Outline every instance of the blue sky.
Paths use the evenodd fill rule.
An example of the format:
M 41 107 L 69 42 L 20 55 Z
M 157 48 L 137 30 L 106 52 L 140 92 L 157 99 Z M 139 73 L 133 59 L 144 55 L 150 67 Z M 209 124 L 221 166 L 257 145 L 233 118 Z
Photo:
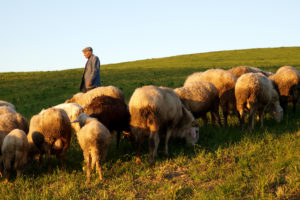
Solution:
M 8 1 L 0 0 L 0 72 L 17 71 L 48 71 L 84 67 L 86 60 L 83 56 L 81 50 L 87 46 L 92 46 L 95 54 L 99 56 L 102 64 L 117 63 L 121 62 L 186 54 L 235 49 L 292 46 L 300 46 L 300 1 L 294 0 L 279 1 L 275 0 L 254 0 L 250 1 L 232 0 L 223 1 L 181 0 L 128 0 L 124 1 L 118 0 L 104 1 L 50 0 L 46 1 L 36 0 L 12 0 Z

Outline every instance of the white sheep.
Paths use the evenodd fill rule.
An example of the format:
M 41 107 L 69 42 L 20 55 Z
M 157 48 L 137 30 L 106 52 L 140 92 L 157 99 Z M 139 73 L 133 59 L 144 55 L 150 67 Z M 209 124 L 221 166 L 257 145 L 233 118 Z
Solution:
M 246 73 L 240 77 L 237 81 L 235 88 L 235 93 L 236 103 L 237 109 L 240 115 L 240 122 L 242 127 L 243 125 L 244 119 L 246 111 L 249 111 L 248 130 L 253 130 L 255 121 L 255 115 L 257 111 L 261 122 L 261 127 L 263 127 L 263 123 L 264 113 L 267 108 L 273 114 L 276 121 L 278 122 L 282 121 L 283 111 L 279 103 L 279 97 L 277 92 L 273 86 L 272 81 L 267 77 L 257 73 Z
M 299 72 L 295 69 L 290 66 L 284 66 L 280 68 L 279 68 L 275 74 L 269 77 L 277 87 L 279 91 L 280 95 L 280 103 L 285 112 L 289 101 L 293 103 L 293 112 L 295 115 L 296 111 L 296 105 L 300 98 L 300 79 Z
M 0 100 L 0 106 L 7 106 L 13 109 L 14 110 L 16 110 L 15 106 L 12 104 L 6 101 Z
M 230 72 L 235 75 L 236 78 L 238 78 L 242 75 L 246 73 L 261 73 L 266 76 L 269 76 L 273 74 L 274 73 L 270 72 L 264 71 L 258 68 L 247 66 L 237 66 L 239 67 L 235 67 L 228 70 Z
M 193 127 L 194 118 L 191 112 L 187 110 L 180 100 L 178 96 L 172 89 L 164 87 L 158 87 L 150 85 L 135 89 L 135 90 L 130 99 L 129 104 L 129 109 L 131 117 L 130 126 L 131 124 L 131 133 L 135 138 L 137 145 L 137 157 L 136 162 L 140 163 L 140 154 L 141 146 L 143 143 L 144 136 L 149 136 L 149 161 L 150 165 L 154 165 L 154 159 L 157 153 L 157 150 L 161 134 L 165 135 L 165 154 L 168 155 L 168 141 L 171 136 L 176 137 L 185 138 L 188 144 L 194 144 L 197 142 L 198 138 L 197 128 Z
M 18 171 L 17 172 L 17 176 L 19 177 L 22 173 L 24 166 L 25 165 L 27 161 L 28 145 L 27 137 L 24 131 L 23 131 L 19 129 L 14 129 L 4 138 L 2 147 L 1 147 L 3 159 L 4 171 L 4 177 L 6 182 L 8 181 L 10 174 L 11 169 L 13 168 Z
M 222 69 L 210 69 L 203 72 L 196 72 L 188 76 L 184 84 L 184 87 L 194 83 L 195 82 L 210 82 L 218 89 L 220 101 L 220 106 L 222 109 L 223 114 L 224 118 L 224 124 L 227 125 L 227 118 L 231 110 L 235 112 L 236 112 L 235 100 L 234 93 L 234 89 L 236 81 L 236 78 L 232 73 Z
M 66 100 L 66 103 L 76 103 L 78 104 L 84 108 L 91 103 L 94 98 L 100 96 L 104 95 L 109 96 L 115 98 L 119 98 L 125 101 L 125 98 L 123 93 L 121 90 L 114 86 L 102 86 L 91 90 L 85 93 L 80 92 L 72 96 L 74 97 L 70 98 L 72 99 Z
M 0 106 L 0 115 L 5 113 L 9 113 L 16 114 L 17 113 L 16 110 L 11 107 L 7 106 Z
M 183 87 L 174 89 L 175 93 L 180 97 L 180 99 L 187 109 L 190 110 L 196 119 L 200 117 L 204 120 L 205 124 L 207 123 L 207 119 L 206 114 L 207 112 L 211 112 L 211 115 L 212 119 L 221 125 L 219 114 L 219 94 L 217 89 L 212 83 L 208 82 L 194 82 L 196 83 Z
M 103 179 L 102 175 L 101 164 L 104 160 L 107 154 L 108 149 L 111 143 L 112 138 L 110 133 L 108 129 L 101 123 L 97 119 L 89 117 L 86 113 L 82 113 L 73 123 L 79 122 L 81 129 L 76 133 L 79 144 L 83 151 L 84 158 L 87 166 L 86 168 L 87 172 L 87 182 L 90 182 L 90 178 L 91 168 L 92 170 L 96 164 L 96 169 L 99 175 L 100 180 Z
M 77 119 L 80 114 L 84 112 L 84 108 L 79 105 L 75 103 L 63 103 L 52 107 L 55 108 L 59 108 L 64 110 L 67 114 L 69 118 L 70 122 L 71 122 Z M 72 132 L 75 133 L 79 131 L 80 129 L 80 128 L 79 124 L 73 123 L 71 124 L 72 128 Z
M 63 169 L 65 169 L 65 158 L 66 152 L 70 145 L 71 135 L 71 124 L 69 118 L 67 114 L 64 110 L 57 108 L 48 108 L 42 112 L 33 116 L 30 121 L 30 126 L 28 135 L 29 151 L 29 155 L 32 157 L 39 152 L 41 157 L 45 152 L 48 159 L 48 169 L 50 173 L 51 167 L 51 154 L 55 154 L 58 159 L 62 162 Z

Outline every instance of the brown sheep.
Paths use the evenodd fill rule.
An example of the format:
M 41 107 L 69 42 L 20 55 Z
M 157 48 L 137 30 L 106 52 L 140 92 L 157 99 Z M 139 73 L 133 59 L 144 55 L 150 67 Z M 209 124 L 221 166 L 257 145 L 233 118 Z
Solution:
M 296 111 L 296 105 L 299 99 L 300 95 L 300 78 L 299 73 L 295 70 L 285 67 L 281 67 L 283 68 L 278 69 L 276 73 L 273 75 L 269 77 L 271 79 L 278 89 L 280 94 L 280 103 L 284 111 L 286 111 L 288 103 L 288 102 L 292 102 L 293 104 L 293 112 L 295 115 Z
M 214 122 L 216 119 L 216 121 L 220 126 L 221 124 L 219 114 L 219 94 L 217 89 L 212 83 L 208 82 L 195 82 L 194 84 L 184 87 L 174 89 L 175 93 L 179 96 L 182 102 L 188 110 L 190 110 L 196 119 L 200 117 L 204 120 L 205 124 L 208 122 L 206 114 L 207 112 L 211 112 L 211 116 Z
M 0 148 L 1 148 L 4 137 L 10 132 L 15 129 L 20 129 L 24 131 L 26 133 L 28 133 L 28 124 L 27 119 L 20 114 L 18 113 L 14 113 L 8 112 L 0 115 Z
M 130 116 L 127 104 L 125 103 L 123 99 L 115 98 L 108 96 L 107 96 L 101 95 L 103 96 L 96 97 L 93 99 L 91 103 L 84 108 L 84 112 L 90 116 L 96 118 L 109 129 L 110 132 L 115 131 L 117 132 L 117 146 L 119 146 L 120 134 L 121 131 L 124 131 L 128 133 L 130 130 Z
M 264 113 L 266 109 L 269 109 L 274 115 L 275 120 L 279 123 L 282 119 L 283 113 L 279 103 L 279 97 L 277 92 L 273 86 L 272 81 L 263 75 L 256 73 L 246 73 L 240 77 L 237 81 L 235 88 L 235 92 L 236 102 L 237 109 L 240 114 L 240 122 L 241 126 L 243 126 L 245 114 L 245 111 L 249 111 L 249 115 L 248 128 L 249 131 L 254 128 L 255 115 L 257 111 L 261 122 L 261 127 L 263 127 L 263 123 Z
M 41 154 L 40 156 L 45 153 L 48 158 L 48 169 L 50 173 L 51 167 L 51 154 L 55 154 L 58 159 L 62 162 L 63 169 L 65 169 L 65 158 L 66 152 L 70 145 L 71 135 L 71 126 L 70 121 L 67 114 L 64 110 L 56 108 L 49 108 L 38 114 L 33 116 L 30 121 L 30 125 L 28 137 L 29 147 L 29 151 L 30 157 L 37 153 Z
M 129 104 L 129 110 L 131 117 L 130 126 L 131 124 L 131 133 L 135 138 L 137 145 L 137 157 L 136 161 L 140 163 L 140 154 L 141 146 L 143 143 L 144 136 L 149 136 L 149 161 L 151 165 L 153 165 L 161 135 L 165 135 L 165 154 L 168 155 L 168 141 L 171 136 L 175 137 L 186 138 L 187 143 L 194 144 L 198 141 L 198 135 L 196 130 L 193 126 L 194 118 L 190 111 L 187 110 L 181 102 L 177 94 L 172 89 L 163 87 L 158 87 L 150 85 L 135 89 L 135 90 L 130 99 Z
M 187 86 L 194 83 L 195 82 L 210 82 L 218 89 L 220 101 L 220 106 L 221 106 L 224 118 L 224 124 L 227 125 L 227 118 L 231 110 L 235 112 L 236 112 L 235 100 L 234 93 L 234 89 L 236 81 L 236 78 L 232 73 L 222 69 L 210 69 L 203 72 L 198 72 L 194 73 L 187 77 L 186 82 L 185 80 L 184 86 Z

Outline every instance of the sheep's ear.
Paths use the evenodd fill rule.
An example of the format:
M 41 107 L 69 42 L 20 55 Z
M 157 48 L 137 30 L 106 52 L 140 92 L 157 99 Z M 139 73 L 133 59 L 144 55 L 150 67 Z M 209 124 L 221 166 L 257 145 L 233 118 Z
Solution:
M 76 123 L 80 121 L 77 119 L 72 122 L 70 123 Z
M 194 120 L 192 123 L 192 127 L 198 127 L 198 125 L 199 125 L 197 121 Z

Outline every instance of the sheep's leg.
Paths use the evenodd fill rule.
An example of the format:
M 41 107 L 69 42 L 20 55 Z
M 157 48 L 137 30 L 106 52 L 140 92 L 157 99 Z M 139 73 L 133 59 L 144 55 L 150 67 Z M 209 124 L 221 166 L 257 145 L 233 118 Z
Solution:
M 91 166 L 91 157 L 89 152 L 87 151 L 88 152 L 84 152 L 84 156 L 86 164 L 87 178 L 87 183 L 91 182 L 90 181 L 90 179 L 91 171 L 90 173 L 91 168 L 90 170 Z
M 141 151 L 141 147 L 144 141 L 144 136 L 142 134 L 138 134 L 136 138 L 136 163 L 139 163 L 137 164 L 141 163 L 141 159 L 140 157 Z
M 48 149 L 46 155 L 47 153 L 48 165 L 48 172 L 51 173 L 51 164 L 52 166 L 51 159 L 51 149 L 50 148 Z
M 296 112 L 296 109 L 297 99 L 294 99 L 292 103 L 293 103 L 293 113 L 295 116 Z
M 227 108 L 224 108 L 223 106 L 222 110 L 224 119 L 224 126 L 227 126 L 228 124 L 228 120 L 227 120 L 229 112 L 228 112 Z
M 207 125 L 208 124 L 208 120 L 206 114 L 201 117 L 204 123 L 204 125 Z
M 215 124 L 219 124 L 217 125 L 222 126 L 220 117 L 218 112 L 211 112 L 212 119 L 212 123 Z
M 171 135 L 171 131 L 169 129 L 166 134 L 165 141 L 165 150 L 164 154 L 167 156 L 169 156 L 168 149 L 168 142 Z
M 118 149 L 119 147 L 119 146 L 121 135 L 120 131 L 117 131 L 117 140 L 116 143 Z
M 3 162 L 4 166 L 4 170 L 3 175 L 5 179 L 5 183 L 9 183 L 8 182 L 10 176 L 11 164 L 11 160 L 6 158 L 6 160 L 5 158 Z
M 149 161 L 150 165 L 154 165 L 154 161 L 155 157 L 157 154 L 157 150 L 159 142 L 159 139 L 158 132 L 150 131 L 149 142 Z
M 255 119 L 256 110 L 254 109 L 250 109 L 250 112 L 248 122 L 248 131 L 250 131 L 254 129 Z
M 264 112 L 264 110 L 260 111 L 259 112 L 259 119 L 261 124 L 260 128 L 263 128 Z
M 101 164 L 101 161 L 99 160 L 97 160 L 96 163 L 96 169 L 99 175 L 100 182 L 102 179 L 103 181 L 102 171 L 100 162 Z

